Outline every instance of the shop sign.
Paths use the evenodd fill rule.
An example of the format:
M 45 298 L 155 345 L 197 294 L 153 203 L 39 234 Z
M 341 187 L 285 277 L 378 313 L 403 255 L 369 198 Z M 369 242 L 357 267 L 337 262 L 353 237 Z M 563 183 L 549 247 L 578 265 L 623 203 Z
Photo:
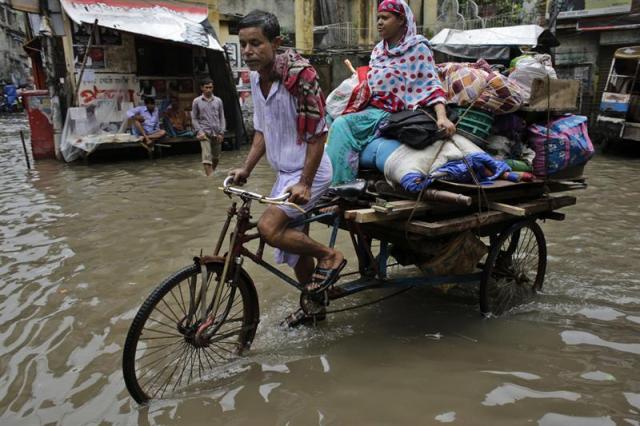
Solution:
M 40 13 L 40 0 L 10 0 L 9 3 L 12 9 L 25 12 L 34 13 Z
M 626 13 L 630 11 L 632 0 L 567 0 L 559 2 L 561 10 L 557 19 L 582 17 L 615 14 Z M 550 6 L 554 0 L 548 0 L 547 4 L 548 8 L 547 10 L 550 10 Z
M 86 105 L 96 99 L 114 99 L 123 102 L 136 102 L 136 95 L 139 90 L 139 84 L 138 79 L 135 75 L 129 74 L 103 74 L 94 73 L 90 79 L 84 78 L 80 85 L 79 98 L 80 105 Z

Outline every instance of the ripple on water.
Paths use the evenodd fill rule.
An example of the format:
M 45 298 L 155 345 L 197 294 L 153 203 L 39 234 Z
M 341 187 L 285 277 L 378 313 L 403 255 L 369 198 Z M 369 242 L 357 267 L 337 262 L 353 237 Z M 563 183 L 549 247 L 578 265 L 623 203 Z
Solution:
M 579 331 L 561 331 L 561 337 L 564 343 L 568 345 L 588 345 L 604 347 L 624 352 L 640 355 L 640 343 L 620 343 L 607 341 L 591 333 Z
M 538 399 L 562 399 L 570 401 L 577 401 L 582 396 L 578 393 L 566 391 L 547 391 L 549 392 L 535 390 L 522 386 L 509 383 L 505 383 L 491 391 L 486 395 L 482 405 L 489 406 L 500 406 L 517 402 L 517 401 L 529 398 Z
M 547 413 L 538 421 L 538 425 L 543 426 L 616 426 L 616 423 L 609 416 L 603 417 L 580 417 L 551 413 Z

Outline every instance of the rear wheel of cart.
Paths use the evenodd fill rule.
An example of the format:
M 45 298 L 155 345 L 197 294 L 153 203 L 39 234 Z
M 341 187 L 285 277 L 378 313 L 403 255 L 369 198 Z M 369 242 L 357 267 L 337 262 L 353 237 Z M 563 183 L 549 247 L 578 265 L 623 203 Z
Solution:
M 492 244 L 484 266 L 480 284 L 480 309 L 483 315 L 499 315 L 518 305 L 525 303 L 532 299 L 536 292 L 542 289 L 546 268 L 547 258 L 546 243 L 542 229 L 535 221 L 523 221 L 513 225 L 503 232 Z

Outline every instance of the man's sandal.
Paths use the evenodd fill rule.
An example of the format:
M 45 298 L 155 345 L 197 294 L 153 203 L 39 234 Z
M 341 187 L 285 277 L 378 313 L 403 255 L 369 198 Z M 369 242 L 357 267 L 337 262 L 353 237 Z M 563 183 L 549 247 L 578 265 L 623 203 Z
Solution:
M 317 267 L 314 271 L 312 281 L 306 286 L 305 286 L 303 291 L 308 294 L 317 294 L 324 291 L 338 280 L 340 273 L 347 263 L 347 259 L 343 259 L 341 263 L 335 268 L 321 268 Z

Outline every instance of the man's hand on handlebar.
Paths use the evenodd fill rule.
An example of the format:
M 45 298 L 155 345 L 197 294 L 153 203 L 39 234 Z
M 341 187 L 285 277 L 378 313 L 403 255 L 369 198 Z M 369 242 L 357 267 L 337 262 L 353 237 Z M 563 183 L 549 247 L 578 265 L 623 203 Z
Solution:
M 303 183 L 299 182 L 291 187 L 285 192 L 290 192 L 290 195 L 287 201 L 299 205 L 304 205 L 308 203 L 311 197 L 311 188 L 307 185 Z
M 232 183 L 239 185 L 243 185 L 246 183 L 248 178 L 250 174 L 249 172 L 242 168 L 238 168 L 230 171 L 229 174 L 230 177 L 233 177 Z

